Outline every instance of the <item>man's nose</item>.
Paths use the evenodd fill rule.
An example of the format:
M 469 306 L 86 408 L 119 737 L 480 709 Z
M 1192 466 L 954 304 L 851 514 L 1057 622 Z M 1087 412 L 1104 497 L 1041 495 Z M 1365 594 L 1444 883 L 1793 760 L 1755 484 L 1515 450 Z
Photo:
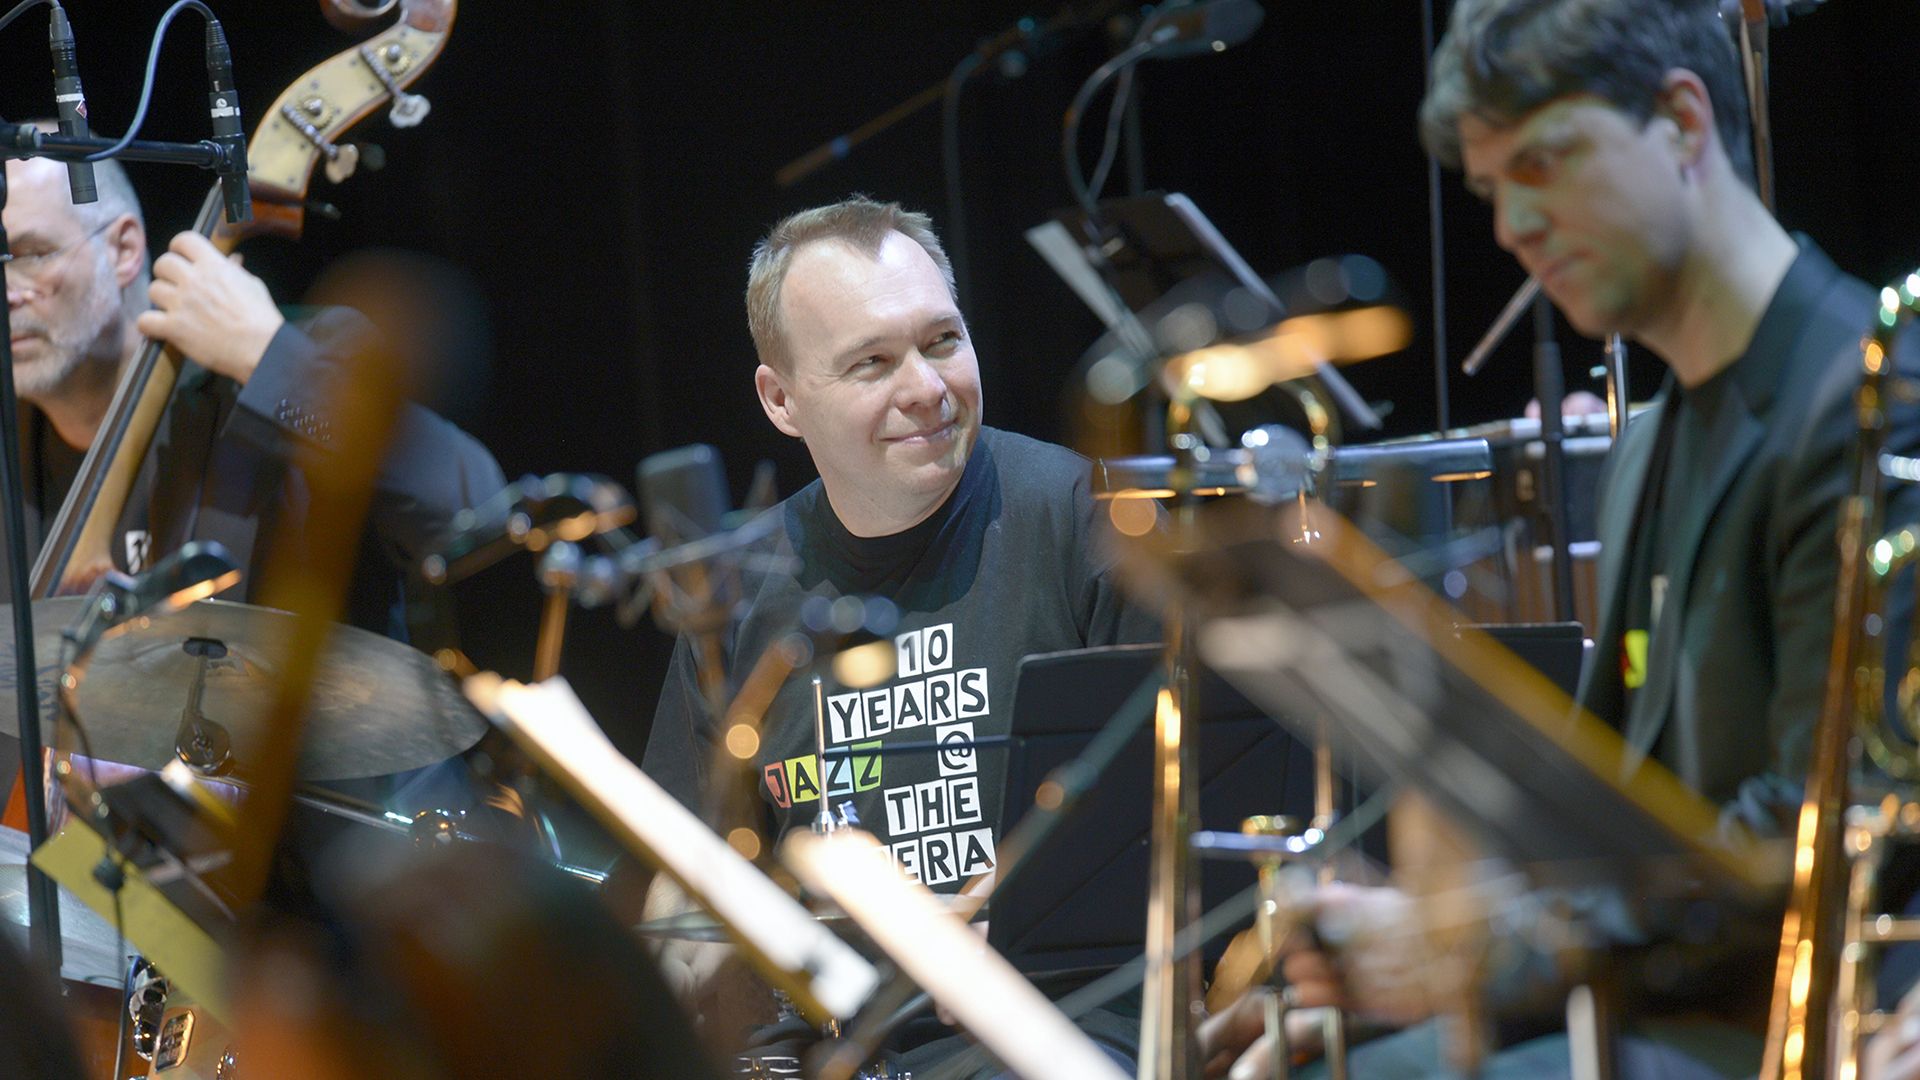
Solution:
M 947 397 L 947 386 L 935 365 L 916 349 L 907 359 L 901 371 L 901 380 L 897 390 L 897 398 L 902 409 L 938 407 Z
M 1515 252 L 1540 238 L 1547 226 L 1547 218 L 1537 200 L 1529 191 L 1510 185 L 1503 188 L 1496 196 L 1495 220 L 1496 240 L 1503 249 Z

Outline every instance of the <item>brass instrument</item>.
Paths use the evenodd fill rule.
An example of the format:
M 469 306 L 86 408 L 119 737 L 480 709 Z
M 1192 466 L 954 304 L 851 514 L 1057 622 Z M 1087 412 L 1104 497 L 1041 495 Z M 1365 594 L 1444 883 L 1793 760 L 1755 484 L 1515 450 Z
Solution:
M 1883 1024 L 1884 1014 L 1873 1012 L 1872 981 L 1862 968 L 1870 946 L 1920 938 L 1920 921 L 1868 915 L 1888 839 L 1920 830 L 1920 807 L 1890 798 L 1877 807 L 1850 806 L 1856 725 L 1878 758 L 1890 758 L 1879 729 L 1885 666 L 1867 640 L 1879 635 L 1886 581 L 1913 558 L 1917 534 L 1909 528 L 1882 536 L 1883 484 L 1886 479 L 1920 479 L 1920 461 L 1886 451 L 1889 402 L 1920 401 L 1916 388 L 1892 371 L 1895 334 L 1920 310 L 1920 271 L 1882 290 L 1874 321 L 1862 340 L 1862 379 L 1854 400 L 1858 435 L 1851 462 L 1853 485 L 1841 507 L 1833 637 L 1823 702 L 1813 736 L 1807 784 L 1796 832 L 1793 884 L 1781 936 L 1761 1077 L 1767 1080 L 1856 1076 L 1861 1041 Z M 1908 760 L 1902 780 L 1920 770 L 1920 764 Z M 1902 686 L 1902 705 L 1914 700 L 1913 688 Z

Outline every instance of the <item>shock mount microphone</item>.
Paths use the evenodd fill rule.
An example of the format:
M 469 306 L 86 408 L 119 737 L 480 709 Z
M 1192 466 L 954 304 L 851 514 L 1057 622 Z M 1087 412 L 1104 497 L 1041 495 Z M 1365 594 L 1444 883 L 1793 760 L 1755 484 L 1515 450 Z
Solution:
M 226 220 L 235 224 L 252 219 L 245 136 L 238 94 L 234 84 L 231 54 L 223 29 L 217 19 L 207 18 L 205 52 L 210 85 L 209 106 L 213 127 L 213 142 L 223 149 L 223 159 L 216 171 L 221 188 Z
M 74 35 L 65 9 L 54 3 L 50 19 L 49 38 L 59 130 L 62 136 L 85 138 L 90 136 L 85 99 L 77 67 Z M 67 164 L 70 193 L 75 205 L 97 202 L 98 198 L 93 163 L 76 160 Z

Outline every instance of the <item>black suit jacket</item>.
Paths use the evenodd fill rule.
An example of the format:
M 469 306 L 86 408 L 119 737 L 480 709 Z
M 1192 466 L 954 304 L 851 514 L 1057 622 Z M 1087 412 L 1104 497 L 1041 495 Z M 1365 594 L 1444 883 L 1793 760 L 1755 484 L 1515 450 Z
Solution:
M 1716 460 L 1689 502 L 1664 509 L 1668 586 L 1660 619 L 1650 630 L 1645 681 L 1628 712 L 1622 675 L 1622 644 L 1639 507 L 1667 394 L 1631 425 L 1612 456 L 1600 495 L 1600 610 L 1594 660 L 1581 684 L 1580 703 L 1620 727 L 1636 759 L 1655 755 L 1685 782 L 1750 827 L 1774 834 L 1788 828 L 1803 785 L 1811 731 L 1821 703 L 1832 634 L 1838 507 L 1849 486 L 1847 455 L 1854 437 L 1853 394 L 1859 383 L 1860 343 L 1875 309 L 1873 290 L 1841 272 L 1804 238 L 1802 248 L 1757 327 L 1753 343 L 1731 372 L 1730 394 L 1707 439 Z M 1893 446 L 1913 446 L 1913 424 L 1894 431 Z
M 121 571 L 139 571 L 191 540 L 216 540 L 225 546 L 250 573 L 225 599 L 250 600 L 259 582 L 250 572 L 264 565 L 270 540 L 304 542 L 308 496 L 306 479 L 297 462 L 305 452 L 335 450 L 330 407 L 349 368 L 345 360 L 373 330 L 362 315 L 347 308 L 322 308 L 280 328 L 245 388 L 192 363 L 186 367 L 109 543 L 110 556 Z M 404 573 L 442 534 L 458 511 L 478 504 L 506 485 L 498 465 L 482 444 L 430 410 L 405 403 L 375 481 L 368 523 L 348 605 L 347 621 L 403 639 L 407 636 L 402 598 Z M 38 492 L 36 450 L 29 439 L 25 452 L 29 488 L 24 525 L 33 558 L 49 521 L 41 521 L 40 505 L 51 514 L 65 496 L 65 476 L 52 491 Z M 23 406 L 22 432 L 32 430 L 31 406 Z M 7 599 L 7 585 L 0 576 L 0 603 Z

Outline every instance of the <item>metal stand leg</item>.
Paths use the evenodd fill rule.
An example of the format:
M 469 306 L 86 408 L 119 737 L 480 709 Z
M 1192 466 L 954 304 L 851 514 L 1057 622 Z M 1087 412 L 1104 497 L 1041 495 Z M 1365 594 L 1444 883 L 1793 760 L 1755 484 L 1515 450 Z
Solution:
M 1195 747 L 1190 719 L 1197 719 L 1189 643 L 1184 626 L 1176 616 L 1169 628 L 1171 669 L 1168 688 L 1161 692 L 1155 726 L 1155 780 L 1140 1052 L 1137 1075 L 1142 1080 L 1181 1080 L 1195 1074 L 1194 1008 L 1202 1000 L 1197 951 L 1188 958 L 1176 957 L 1177 937 L 1198 918 L 1198 891 L 1191 887 L 1190 835 L 1196 818 Z
M 1596 983 L 1591 982 L 1574 987 L 1568 996 L 1566 1009 L 1572 1080 L 1614 1080 L 1617 1070 L 1614 1019 L 1610 1005 Z
M 533 675 L 534 682 L 542 682 L 558 674 L 562 655 L 571 594 L 576 583 L 580 562 L 579 549 L 569 542 L 554 543 L 543 556 L 538 575 L 545 593 L 537 641 Z

